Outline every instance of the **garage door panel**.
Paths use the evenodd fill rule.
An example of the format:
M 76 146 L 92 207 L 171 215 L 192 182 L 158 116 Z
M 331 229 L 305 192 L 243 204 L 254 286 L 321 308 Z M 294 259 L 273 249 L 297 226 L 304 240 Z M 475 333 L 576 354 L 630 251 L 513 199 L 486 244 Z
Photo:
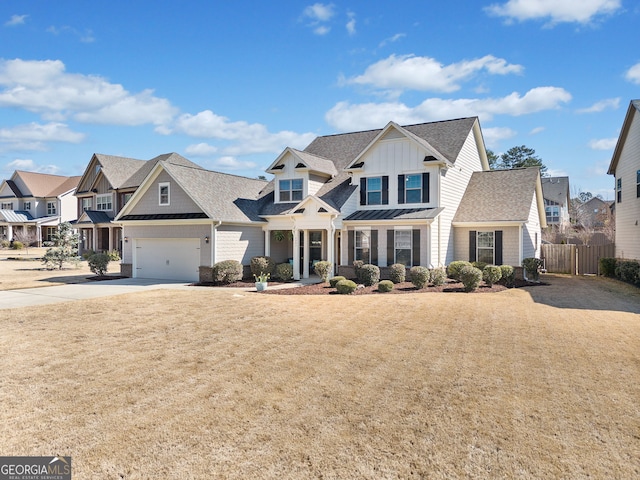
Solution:
M 196 238 L 183 238 L 161 239 L 139 238 L 134 240 L 134 277 L 139 278 L 144 278 L 189 281 L 197 281 L 199 276 L 200 254 L 200 240 Z

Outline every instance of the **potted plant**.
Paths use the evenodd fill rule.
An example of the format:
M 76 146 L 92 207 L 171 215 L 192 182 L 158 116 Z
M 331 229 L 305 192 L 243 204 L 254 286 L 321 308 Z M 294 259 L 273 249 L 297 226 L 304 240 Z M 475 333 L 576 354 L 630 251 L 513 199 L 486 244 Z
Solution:
M 268 280 L 270 278 L 270 274 L 261 272 L 259 276 L 254 274 L 256 290 L 259 291 L 267 290 Z

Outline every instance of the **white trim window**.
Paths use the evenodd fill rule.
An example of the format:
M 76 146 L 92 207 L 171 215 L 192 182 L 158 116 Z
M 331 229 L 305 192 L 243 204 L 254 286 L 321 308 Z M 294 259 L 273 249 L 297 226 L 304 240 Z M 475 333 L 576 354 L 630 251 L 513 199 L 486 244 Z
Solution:
M 13 203 L 11 202 L 4 202 L 0 204 L 0 209 L 7 210 L 13 210 Z
M 382 205 L 382 198 L 383 186 L 382 177 L 367 177 L 366 180 L 366 199 L 367 205 Z
M 158 184 L 158 201 L 160 206 L 166 206 L 170 205 L 170 182 L 163 182 Z
M 53 201 L 48 201 L 47 204 L 47 215 L 56 215 L 57 213 L 57 202 Z
M 410 267 L 412 266 L 413 254 L 412 242 L 413 232 L 411 228 L 401 228 L 403 229 L 396 228 L 394 231 L 394 257 L 395 255 L 394 263 L 401 264 Z
M 495 250 L 494 231 L 477 231 L 477 238 L 476 245 L 477 253 L 476 258 L 478 262 L 482 262 L 488 264 L 494 264 L 494 260 L 495 256 L 494 254 Z
M 133 196 L 133 192 L 128 192 L 130 193 L 125 193 L 123 196 L 123 206 L 127 204 L 132 197 Z
M 96 209 L 99 211 L 113 211 L 112 194 L 104 194 L 102 195 L 96 195 Z
M 300 178 L 294 179 L 279 180 L 279 201 L 282 202 L 301 201 L 303 197 L 303 180 Z
M 31 202 L 29 201 L 25 201 L 23 204 L 23 210 L 27 211 L 31 210 Z
M 82 211 L 92 210 L 93 201 L 92 197 L 86 197 L 82 198 Z
M 404 176 L 405 183 L 404 188 L 405 203 L 422 203 L 422 174 L 408 174 Z
M 369 264 L 371 261 L 371 230 L 355 230 L 354 255 L 354 259 L 364 261 L 365 264 Z

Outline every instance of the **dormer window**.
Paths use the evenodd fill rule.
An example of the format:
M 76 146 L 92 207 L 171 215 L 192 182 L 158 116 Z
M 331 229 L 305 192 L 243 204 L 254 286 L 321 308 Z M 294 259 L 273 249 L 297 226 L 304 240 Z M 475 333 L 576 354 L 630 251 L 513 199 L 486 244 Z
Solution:
M 292 179 L 290 180 L 279 180 L 279 200 L 282 202 L 297 201 L 301 201 L 303 197 L 303 179 Z

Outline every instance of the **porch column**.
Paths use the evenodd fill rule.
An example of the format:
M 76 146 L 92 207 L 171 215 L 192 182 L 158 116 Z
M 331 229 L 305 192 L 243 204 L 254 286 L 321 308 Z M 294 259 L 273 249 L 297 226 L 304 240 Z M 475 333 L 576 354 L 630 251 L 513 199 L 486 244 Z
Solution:
M 329 273 L 329 277 L 333 276 L 333 272 L 335 271 L 335 260 L 334 256 L 335 248 L 335 229 L 332 225 L 332 227 L 326 230 L 327 240 L 327 259 L 331 265 L 331 269 Z
M 113 251 L 114 249 L 114 229 L 113 227 L 109 227 L 109 251 Z
M 13 228 L 12 224 L 8 224 L 7 227 L 7 240 L 11 241 L 12 239 L 13 241 Z
M 36 245 L 37 247 L 41 247 L 42 245 L 42 226 L 40 225 L 36 225 Z
M 97 239 L 98 235 L 97 234 L 98 230 L 96 226 L 94 225 L 92 228 L 92 242 L 91 251 L 92 249 L 95 253 L 97 250 Z
M 270 256 L 270 231 L 271 230 L 267 229 L 264 232 L 264 255 L 266 256 Z
M 300 280 L 300 253 L 299 232 L 297 228 L 293 228 L 292 232 L 293 234 L 293 254 L 292 252 L 293 260 L 293 276 L 294 280 Z
M 303 270 L 303 278 L 309 278 L 309 260 L 310 256 L 309 241 L 309 230 L 304 229 L 303 232 L 303 255 L 304 259 Z

